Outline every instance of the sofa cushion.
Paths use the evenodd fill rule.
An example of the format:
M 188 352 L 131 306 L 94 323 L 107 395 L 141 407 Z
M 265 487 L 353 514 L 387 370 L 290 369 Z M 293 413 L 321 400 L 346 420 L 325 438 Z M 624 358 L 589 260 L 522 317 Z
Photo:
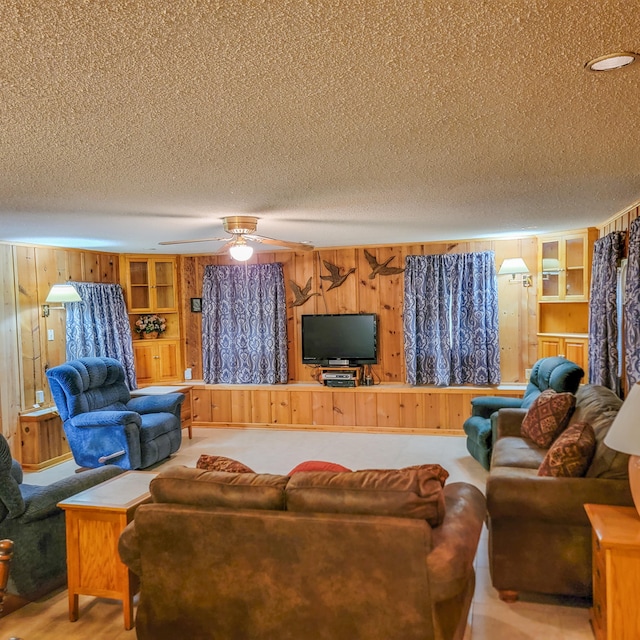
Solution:
M 199 458 L 196 464 L 196 468 L 208 471 L 220 471 L 238 473 L 254 473 L 253 470 L 244 464 L 236 460 L 223 456 L 219 456 L 204 454 L 202 454 Z
M 393 470 L 363 470 L 350 473 L 316 472 L 300 472 L 292 476 L 286 488 L 287 509 L 291 511 L 358 514 L 391 516 L 424 519 L 432 526 L 438 526 L 444 518 L 445 505 L 440 472 L 434 472 L 433 465 L 420 465 L 415 467 Z
M 546 454 L 547 450 L 537 446 L 534 442 L 526 438 L 511 436 L 501 437 L 494 445 L 491 463 L 491 469 L 498 467 L 512 467 L 537 470 L 541 464 Z
M 288 474 L 290 476 L 296 473 L 307 471 L 321 471 L 344 472 L 351 472 L 352 470 L 337 463 L 321 461 L 310 460 L 302 462 L 292 469 Z
M 210 471 L 184 467 L 174 467 L 160 473 L 150 482 L 150 493 L 154 502 L 175 503 L 208 507 L 216 507 L 281 510 L 285 509 L 285 495 L 284 490 L 289 478 L 280 475 Z
M 596 448 L 594 456 L 586 475 L 588 477 L 594 477 L 616 479 L 628 479 L 628 455 L 611 449 L 604 444 L 604 439 L 622 404 L 622 400 L 611 390 L 603 386 L 590 384 L 581 386 L 576 395 L 576 409 L 571 422 L 586 421 L 591 425 L 594 431 L 596 440 Z
M 570 425 L 556 440 L 548 451 L 538 471 L 538 476 L 569 477 L 582 477 L 588 469 L 594 454 L 596 443 L 595 434 L 592 427 L 586 422 L 575 422 Z
M 558 393 L 551 389 L 546 389 L 532 403 L 522 423 L 522 434 L 540 447 L 549 448 L 553 442 L 568 424 L 574 409 L 576 401 L 575 395 L 568 393 Z

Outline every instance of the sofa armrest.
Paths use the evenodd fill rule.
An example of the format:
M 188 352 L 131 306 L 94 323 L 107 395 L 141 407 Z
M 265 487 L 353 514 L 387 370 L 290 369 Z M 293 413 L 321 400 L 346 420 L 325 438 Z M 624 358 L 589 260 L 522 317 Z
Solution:
M 433 597 L 435 601 L 444 601 L 454 597 L 464 591 L 473 570 L 473 564 L 486 512 L 486 501 L 481 491 L 471 484 L 460 482 L 447 485 L 444 490 L 446 510 L 446 514 L 442 524 L 432 530 L 432 549 L 427 558 Z
M 132 520 L 121 533 L 118 542 L 118 552 L 123 563 L 135 574 L 140 578 L 142 573 L 140 549 L 135 524 L 135 520 Z
M 179 417 L 179 412 L 181 405 L 185 399 L 185 395 L 181 393 L 170 393 L 161 395 L 137 396 L 130 399 L 126 406 L 130 410 L 142 414 L 157 413 L 162 412 L 171 413 Z
M 472 416 L 477 416 L 485 418 L 490 418 L 493 413 L 503 408 L 519 408 L 522 403 L 522 399 L 518 398 L 486 396 L 474 397 L 471 401 L 472 409 Z
M 599 478 L 571 478 L 538 476 L 536 470 L 510 467 L 493 467 L 486 483 L 487 499 L 487 510 L 491 519 L 536 520 L 557 523 L 588 526 L 589 522 L 583 505 L 587 503 L 633 506 L 633 502 L 628 481 Z
M 492 424 L 494 442 L 503 437 L 521 437 L 521 428 L 522 422 L 527 413 L 527 409 L 516 408 L 500 409 Z
M 142 423 L 138 413 L 131 411 L 93 411 L 79 414 L 68 421 L 75 427 L 84 428 L 124 425 L 133 423 L 140 427 Z
M 22 485 L 26 509 L 18 520 L 23 523 L 44 519 L 59 510 L 58 503 L 78 493 L 103 482 L 124 472 L 121 468 L 111 465 L 85 471 L 59 480 L 49 485 L 38 486 L 30 485 Z

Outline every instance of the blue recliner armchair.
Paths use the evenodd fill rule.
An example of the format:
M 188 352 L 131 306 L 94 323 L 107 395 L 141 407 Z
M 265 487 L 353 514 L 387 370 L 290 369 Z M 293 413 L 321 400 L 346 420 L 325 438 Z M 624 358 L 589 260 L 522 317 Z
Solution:
M 48 370 L 47 376 L 53 397 L 61 417 L 69 445 L 77 464 L 83 467 L 98 467 L 108 463 L 128 470 L 146 468 L 168 457 L 180 448 L 182 435 L 180 413 L 184 395 L 179 393 L 131 398 L 121 363 L 112 358 L 90 357 L 71 361 Z
M 45 486 L 24 484 L 22 467 L 12 458 L 9 446 L 5 438 L 0 433 L 0 539 L 10 539 L 15 543 L 7 591 L 28 600 L 37 599 L 65 583 L 67 575 L 65 517 L 64 511 L 57 506 L 58 502 L 107 480 L 123 472 L 119 467 L 109 465 L 72 475 Z
M 489 396 L 479 397 L 472 399 L 472 415 L 463 424 L 464 431 L 467 436 L 466 445 L 470 454 L 488 470 L 490 465 L 497 412 L 502 408 L 519 408 L 528 409 L 535 399 L 546 389 L 552 389 L 559 393 L 564 392 L 576 393 L 584 374 L 583 368 L 561 356 L 555 356 L 540 359 L 534 365 L 523 398 L 513 398 Z

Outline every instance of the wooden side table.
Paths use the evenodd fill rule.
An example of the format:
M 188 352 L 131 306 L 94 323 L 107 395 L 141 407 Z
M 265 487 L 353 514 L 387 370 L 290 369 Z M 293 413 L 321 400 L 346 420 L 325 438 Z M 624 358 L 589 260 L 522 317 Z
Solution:
M 55 407 L 51 407 L 23 413 L 20 416 L 21 440 L 22 449 L 21 454 L 21 464 L 24 470 L 39 470 L 73 458 L 66 438 L 61 419 Z
M 164 386 L 152 386 L 144 387 L 131 391 L 131 396 L 136 397 L 148 395 L 161 395 L 171 393 L 184 393 L 185 399 L 181 408 L 181 423 L 182 429 L 188 428 L 188 437 L 192 440 L 192 414 L 191 395 L 192 385 L 186 385 Z
M 59 503 L 58 506 L 65 510 L 69 606 L 69 617 L 72 622 L 79 618 L 79 594 L 123 600 L 124 629 L 133 629 L 133 597 L 138 589 L 138 579 L 121 561 L 118 554 L 118 540 L 122 531 L 131 520 L 138 506 L 150 500 L 149 485 L 157 473 L 132 471 L 127 472 L 75 495 Z
M 635 508 L 606 505 L 586 504 L 585 509 L 592 525 L 593 553 L 593 606 L 591 610 L 591 621 L 596 640 L 637 640 L 640 636 L 640 608 L 637 604 L 640 600 L 640 518 Z

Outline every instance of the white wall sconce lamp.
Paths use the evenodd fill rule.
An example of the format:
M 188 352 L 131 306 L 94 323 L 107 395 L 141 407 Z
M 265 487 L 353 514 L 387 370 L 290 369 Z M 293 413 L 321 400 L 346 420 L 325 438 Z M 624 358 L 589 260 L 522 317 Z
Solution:
M 532 280 L 529 269 L 522 258 L 512 258 L 504 260 L 498 272 L 498 275 L 512 275 L 511 279 L 509 280 L 509 284 L 522 284 L 523 287 L 532 287 Z M 521 279 L 516 279 L 516 275 L 521 275 Z
M 42 307 L 42 317 L 49 317 L 51 310 L 64 310 L 64 303 L 75 302 L 80 302 L 81 298 L 74 286 L 70 284 L 56 284 L 52 286 Z M 50 303 L 61 303 L 61 306 L 50 306 Z

